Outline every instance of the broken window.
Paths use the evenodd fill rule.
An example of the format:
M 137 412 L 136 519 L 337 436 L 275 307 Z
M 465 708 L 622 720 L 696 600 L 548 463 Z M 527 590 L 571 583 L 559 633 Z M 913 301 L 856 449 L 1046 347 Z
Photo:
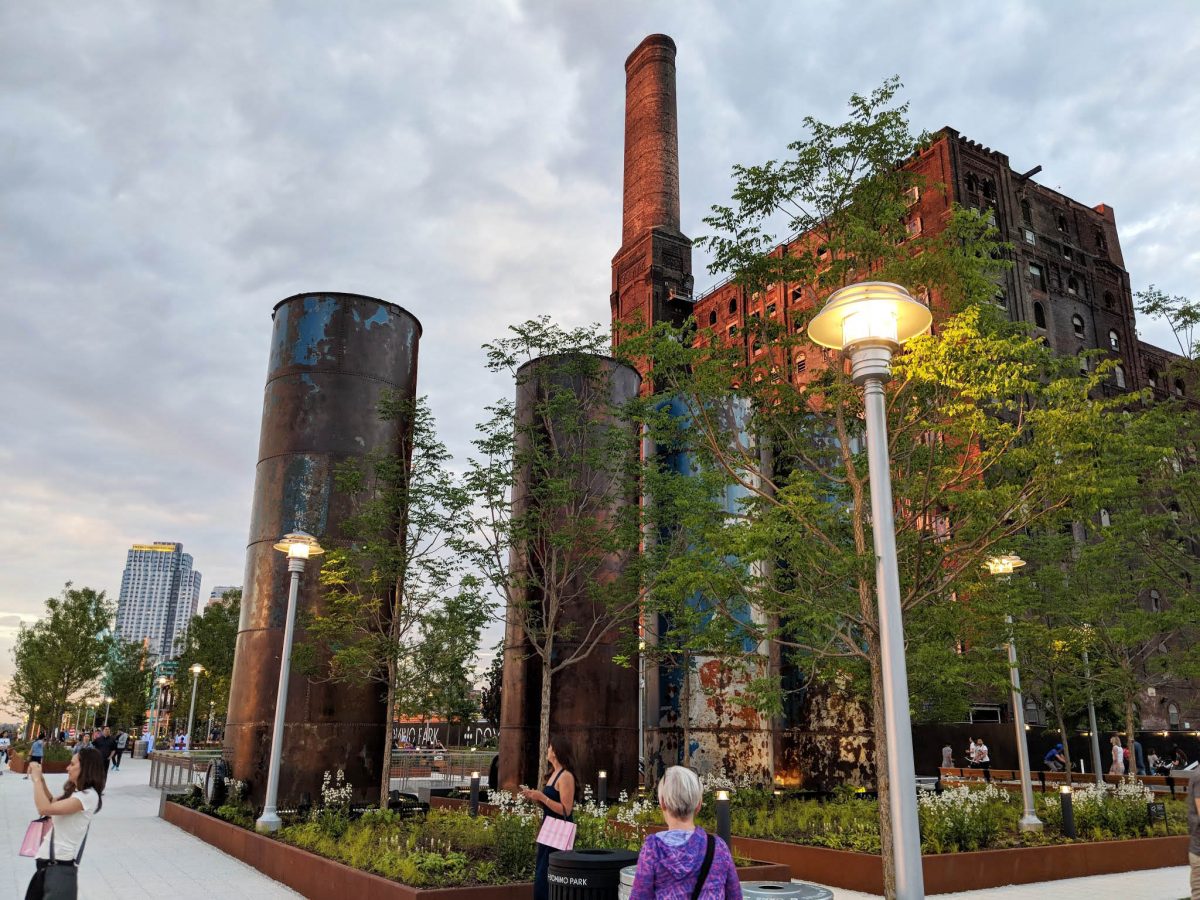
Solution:
M 1105 308 L 1112 309 L 1115 303 L 1115 298 L 1111 291 L 1106 291 L 1103 296 Z
M 1069 276 L 1067 280 L 1067 293 L 1071 295 L 1078 295 L 1079 291 L 1079 281 L 1073 276 Z
M 1111 328 L 1108 333 L 1108 337 L 1110 348 L 1115 351 L 1119 351 L 1120 349 L 1119 334 Z
M 1094 232 L 1095 243 L 1099 251 L 1103 252 L 1107 252 L 1107 240 L 1104 231 L 1097 227 Z
M 1037 288 L 1043 291 L 1046 291 L 1046 278 L 1044 268 L 1039 264 L 1030 262 L 1029 265 L 1029 275 L 1034 281 Z
M 1158 389 L 1158 377 L 1157 372 L 1153 369 L 1149 369 L 1147 372 L 1147 378 L 1149 386 L 1155 389 Z
M 1028 200 L 1021 200 L 1021 214 L 1023 223 L 1027 225 L 1032 225 L 1032 215 L 1031 206 Z
M 1077 338 L 1085 338 L 1085 329 L 1084 322 L 1081 316 L 1077 314 L 1072 316 L 1072 324 L 1074 333 Z
M 1044 309 L 1041 303 L 1035 302 L 1034 305 L 1034 318 L 1036 327 L 1044 329 L 1046 328 L 1046 319 Z
M 1068 232 L 1068 224 L 1066 216 L 1061 212 L 1056 215 L 1056 224 L 1057 230 L 1065 234 Z

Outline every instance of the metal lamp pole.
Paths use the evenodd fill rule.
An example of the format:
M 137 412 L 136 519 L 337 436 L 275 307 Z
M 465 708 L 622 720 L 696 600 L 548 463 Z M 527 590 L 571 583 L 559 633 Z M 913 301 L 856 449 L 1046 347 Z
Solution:
M 277 810 L 279 776 L 290 667 L 290 659 L 300 578 L 309 557 L 319 555 L 324 552 L 313 536 L 303 532 L 294 532 L 285 536 L 274 548 L 287 553 L 290 585 L 280 663 L 280 671 L 272 736 L 270 761 L 263 813 L 256 821 L 256 829 L 260 832 L 275 832 L 283 825 Z
M 1006 623 L 1009 627 L 1007 647 L 1010 677 L 1011 698 L 1020 772 L 1020 776 L 1024 809 L 1018 828 L 1023 831 L 1042 831 L 1043 823 L 1036 815 L 1033 793 L 1024 709 L 1015 644 L 1012 632 L 1012 616 L 1005 616 Z
M 928 308 L 916 301 L 901 286 L 883 282 L 866 282 L 836 290 L 820 313 L 809 323 L 809 336 L 815 343 L 849 352 L 852 382 L 863 387 L 874 549 L 876 560 L 880 652 L 887 751 L 888 801 L 891 815 L 895 873 L 896 900 L 919 900 L 925 896 L 924 889 L 900 590 L 893 513 L 884 385 L 890 378 L 891 357 L 904 341 L 927 330 L 932 319 Z
M 111 704 L 114 698 L 110 696 L 105 696 L 104 698 L 106 705 L 106 710 L 104 720 L 104 727 L 108 727 Z
M 210 709 L 207 722 L 206 742 L 212 739 L 212 722 L 215 706 L 215 701 L 210 701 Z
M 205 671 L 203 666 L 197 663 L 193 665 L 190 669 L 193 675 L 193 686 L 189 712 L 186 743 L 186 748 L 190 755 L 192 748 L 192 735 L 193 731 L 196 697 L 198 686 L 198 679 L 201 673 Z

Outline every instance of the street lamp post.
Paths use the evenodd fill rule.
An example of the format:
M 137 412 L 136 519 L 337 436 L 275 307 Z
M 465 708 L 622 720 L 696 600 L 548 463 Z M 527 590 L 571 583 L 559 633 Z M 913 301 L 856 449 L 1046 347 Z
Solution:
M 206 741 L 211 740 L 213 731 L 212 727 L 212 723 L 215 706 L 215 701 L 210 701 L 210 708 L 208 716 L 206 735 Z
M 912 298 L 902 286 L 884 282 L 865 282 L 836 290 L 808 328 L 809 338 L 817 344 L 849 353 L 852 381 L 863 388 L 879 621 L 879 642 L 887 749 L 888 800 L 891 816 L 897 900 L 917 900 L 924 897 L 915 773 L 888 449 L 884 383 L 890 378 L 890 359 L 903 343 L 928 329 L 932 319 L 929 309 Z
M 1019 829 L 1023 831 L 1041 831 L 1044 826 L 1036 814 L 1033 794 L 1024 707 L 1015 643 L 1012 630 L 1013 618 L 1009 615 L 1004 618 L 1008 628 L 1007 647 L 1010 681 L 1010 696 L 1017 749 L 1023 802 L 1023 814 L 1019 822 Z M 1015 554 L 1009 554 L 990 558 L 984 563 L 992 575 L 1008 578 L 1015 569 L 1026 565 L 1025 561 Z
M 157 688 L 155 695 L 151 719 L 151 725 L 149 735 L 149 745 L 152 749 L 157 741 L 157 730 L 160 723 L 163 692 L 169 679 L 165 676 L 159 676 L 156 682 Z
M 203 666 L 198 663 L 191 666 L 190 670 L 193 675 L 193 686 L 189 712 L 186 742 L 186 748 L 190 755 L 192 748 L 192 736 L 194 720 L 196 697 L 198 686 L 198 679 L 201 673 L 205 671 Z
M 280 671 L 272 735 L 271 754 L 263 813 L 256 821 L 256 829 L 261 832 L 275 832 L 283 825 L 277 811 L 278 784 L 290 665 L 290 658 L 300 578 L 307 560 L 325 552 L 315 538 L 305 532 L 297 531 L 285 536 L 273 547 L 287 554 L 289 572 L 291 577 L 280 663 Z
M 103 699 L 104 699 L 106 706 L 104 721 L 104 727 L 108 727 L 111 704 L 114 698 L 106 695 Z

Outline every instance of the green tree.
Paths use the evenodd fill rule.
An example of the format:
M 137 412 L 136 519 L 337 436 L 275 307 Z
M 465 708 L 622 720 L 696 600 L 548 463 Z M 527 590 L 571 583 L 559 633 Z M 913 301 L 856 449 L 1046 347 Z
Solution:
M 608 335 L 597 326 L 564 330 L 543 317 L 510 327 L 508 336 L 485 345 L 490 371 L 508 375 L 529 400 L 519 408 L 513 399 L 499 399 L 488 408 L 491 417 L 478 426 L 477 456 L 469 461 L 467 483 L 475 502 L 471 561 L 505 601 L 511 653 L 527 653 L 540 664 L 539 760 L 546 758 L 554 680 L 560 673 L 590 656 L 615 631 L 635 621 L 639 605 L 639 482 L 636 429 L 625 406 L 614 397 L 614 386 L 601 354 L 607 349 Z M 538 787 L 542 786 L 545 770 L 538 764 Z
M 178 667 L 179 705 L 175 715 L 186 715 L 191 703 L 193 684 L 196 684 L 196 724 L 203 730 L 206 726 L 210 711 L 213 716 L 224 716 L 227 711 L 229 694 L 240 615 L 241 589 L 236 588 L 226 592 L 220 602 L 209 603 L 201 614 L 192 617 L 185 632 L 178 640 L 176 650 Z M 197 682 L 192 677 L 190 670 L 195 663 L 203 666 L 204 670 Z
M 402 422 L 401 433 L 410 436 L 392 453 L 375 453 L 363 464 L 352 461 L 340 467 L 336 476 L 339 489 L 354 499 L 354 513 L 343 522 L 342 535 L 351 542 L 326 554 L 320 577 L 323 596 L 321 612 L 304 617 L 304 640 L 294 651 L 298 668 L 312 678 L 339 681 L 370 681 L 381 686 L 388 711 L 419 706 L 432 695 L 448 701 L 457 686 L 446 673 L 456 663 L 474 656 L 487 607 L 476 578 L 465 570 L 462 551 L 469 499 L 449 470 L 451 457 L 437 435 L 435 422 L 424 398 L 411 402 L 391 392 L 382 398 L 379 413 L 385 420 Z M 386 807 L 390 767 L 384 764 L 380 787 L 380 805 Z M 390 759 L 391 729 L 384 734 L 384 760 Z
M 148 707 L 151 682 L 153 672 L 146 647 L 139 641 L 118 641 L 113 647 L 104 677 L 104 693 L 113 698 L 110 710 L 109 724 L 135 731 L 141 725 Z
M 89 700 L 96 692 L 97 682 L 109 653 L 112 612 L 104 593 L 86 587 L 75 589 L 69 581 L 60 596 L 47 599 L 45 616 L 29 628 L 22 628 L 13 651 L 16 668 L 9 692 L 27 711 L 39 706 L 36 722 L 48 733 L 56 730 L 64 712 Z
M 504 644 L 501 640 L 493 650 L 493 656 L 486 673 L 481 700 L 481 713 L 484 719 L 494 729 L 498 729 L 500 725 L 503 682 L 503 668 Z
M 1055 519 L 1075 498 L 1093 496 L 1102 478 L 1093 464 L 1097 447 L 1120 436 L 1116 402 L 1092 397 L 1109 370 L 1103 365 L 1087 375 L 1006 320 L 993 301 L 1005 251 L 982 211 L 952 208 L 944 230 L 909 238 L 907 189 L 921 180 L 898 164 L 921 150 L 922 139 L 911 137 L 893 79 L 867 97 L 852 97 L 848 121 L 834 126 L 806 119 L 811 138 L 792 144 L 788 161 L 735 169 L 734 203 L 708 217 L 715 268 L 727 268 L 752 291 L 780 281 L 803 284 L 815 303 L 784 326 L 767 317 L 747 319 L 747 344 L 734 347 L 707 329 L 673 334 L 665 325 L 629 349 L 652 360 L 651 378 L 663 402 L 682 407 L 682 415 L 650 423 L 657 444 L 691 456 L 693 475 L 680 478 L 677 465 L 649 473 L 657 533 L 676 536 L 654 599 L 668 615 L 699 601 L 710 618 L 698 640 L 709 653 L 721 647 L 729 659 L 745 659 L 744 647 L 769 645 L 815 677 L 850 677 L 872 703 L 886 887 L 894 893 L 894 876 L 873 548 L 861 392 L 838 359 L 822 367 L 805 336 L 807 322 L 827 290 L 865 279 L 897 282 L 929 297 L 941 320 L 935 333 L 912 340 L 895 360 L 887 393 L 891 466 L 905 631 L 911 651 L 910 691 L 919 710 L 925 689 L 959 665 L 955 633 L 968 636 L 972 623 L 966 600 L 979 586 L 983 562 L 1032 525 Z M 784 253 L 767 254 L 788 231 L 807 235 Z M 756 678 L 751 685 L 777 693 L 777 678 Z

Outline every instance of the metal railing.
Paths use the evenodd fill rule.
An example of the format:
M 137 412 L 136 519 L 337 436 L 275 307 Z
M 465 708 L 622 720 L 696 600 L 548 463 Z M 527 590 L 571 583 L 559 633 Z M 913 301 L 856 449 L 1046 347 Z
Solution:
M 191 752 L 166 752 L 156 751 L 150 755 L 151 767 L 149 783 L 152 787 L 166 790 L 185 791 L 193 785 L 203 785 L 204 776 L 211 762 L 221 756 L 221 750 L 198 750 Z
M 410 749 L 392 751 L 390 776 L 393 781 L 400 780 L 400 790 L 408 790 L 418 786 L 437 787 L 468 786 L 473 772 L 479 772 L 482 785 L 487 786 L 488 772 L 496 752 L 483 750 L 463 751 Z

